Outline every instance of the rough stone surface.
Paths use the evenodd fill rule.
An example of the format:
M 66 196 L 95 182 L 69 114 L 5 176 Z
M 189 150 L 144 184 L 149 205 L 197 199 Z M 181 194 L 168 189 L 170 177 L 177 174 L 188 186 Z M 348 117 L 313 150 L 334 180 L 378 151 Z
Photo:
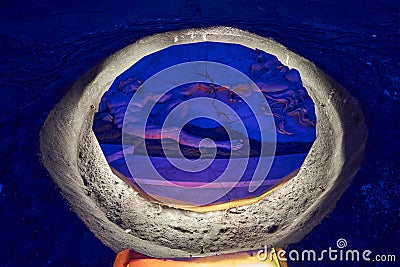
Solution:
M 363 116 L 356 101 L 347 92 L 312 63 L 272 40 L 232 28 L 218 27 L 205 29 L 192 29 L 160 34 L 144 38 L 112 55 L 76 82 L 64 99 L 54 108 L 42 128 L 40 145 L 44 164 L 75 211 L 97 237 L 114 250 L 119 251 L 128 247 L 145 254 L 158 257 L 183 257 L 193 255 L 211 255 L 258 248 L 266 244 L 280 246 L 297 242 L 308 233 L 333 209 L 337 200 L 347 187 L 360 166 L 367 134 Z M 298 175 L 264 200 L 243 209 L 241 213 L 226 211 L 198 213 L 163 207 L 149 202 L 141 197 L 111 172 L 91 128 L 95 109 L 101 97 L 115 78 L 142 57 L 173 44 L 191 43 L 200 41 L 213 41 L 237 43 L 253 48 L 258 48 L 277 56 L 280 61 L 291 68 L 299 69 L 304 85 L 316 105 L 317 127 L 317 138 Z

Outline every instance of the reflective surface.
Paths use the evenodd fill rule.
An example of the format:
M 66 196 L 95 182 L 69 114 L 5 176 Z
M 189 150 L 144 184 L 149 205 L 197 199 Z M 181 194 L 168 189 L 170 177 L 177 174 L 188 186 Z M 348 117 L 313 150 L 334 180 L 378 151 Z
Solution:
M 104 94 L 94 119 L 93 128 L 108 162 L 115 172 L 148 199 L 177 207 L 203 206 L 213 204 L 229 203 L 230 207 L 249 204 L 248 200 L 240 204 L 240 199 L 259 197 L 295 175 L 303 162 L 315 138 L 315 126 L 316 120 L 313 103 L 302 84 L 299 72 L 283 65 L 275 56 L 239 45 L 213 42 L 202 42 L 185 45 L 176 45 L 144 57 L 116 79 L 110 89 Z M 192 79 L 197 81 L 176 86 L 178 75 L 186 80 L 192 70 L 195 75 Z M 260 176 L 258 186 L 253 189 L 249 188 L 255 176 Z M 208 82 L 201 82 L 204 76 Z M 146 164 L 147 155 L 151 160 Z M 258 170 L 262 169 L 264 174 L 260 174 Z M 160 89 L 166 86 L 165 92 Z M 170 76 L 177 75 L 175 79 Z

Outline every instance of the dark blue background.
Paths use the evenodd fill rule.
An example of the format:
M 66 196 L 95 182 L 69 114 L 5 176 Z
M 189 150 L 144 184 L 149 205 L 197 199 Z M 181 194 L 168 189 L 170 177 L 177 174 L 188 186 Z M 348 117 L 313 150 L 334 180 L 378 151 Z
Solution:
M 107 56 L 144 36 L 155 33 L 191 27 L 202 27 L 216 25 L 231 26 L 251 31 L 263 36 L 272 37 L 289 48 L 314 62 L 352 93 L 359 101 L 365 115 L 369 131 L 364 164 L 350 187 L 339 201 L 335 210 L 302 241 L 290 248 L 324 249 L 334 247 L 338 238 L 348 239 L 348 248 L 369 249 L 375 253 L 396 254 L 399 262 L 400 232 L 399 228 L 400 206 L 400 141 L 399 137 L 400 79 L 400 3 L 396 1 L 322 1 L 213 1 L 165 1 L 145 3 L 127 1 L 21 1 L 1 0 L 0 5 L 0 126 L 1 149 L 0 179 L 0 266 L 107 266 L 111 266 L 115 254 L 98 240 L 93 235 L 69 208 L 54 183 L 40 164 L 38 141 L 39 131 L 47 115 L 75 80 Z M 365 266 L 365 263 L 323 262 L 312 266 Z M 290 263 L 290 266 L 308 266 L 312 264 Z M 372 264 L 378 266 L 395 266 L 395 264 Z

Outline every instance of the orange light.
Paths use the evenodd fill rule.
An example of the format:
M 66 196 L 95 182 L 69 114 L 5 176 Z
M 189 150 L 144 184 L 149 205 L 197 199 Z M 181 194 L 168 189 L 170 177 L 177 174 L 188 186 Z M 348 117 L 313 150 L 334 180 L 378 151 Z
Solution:
M 175 259 L 163 259 L 151 258 L 138 253 L 136 253 L 126 250 L 118 254 L 117 259 L 119 260 L 119 264 L 114 263 L 114 267 L 287 267 L 286 261 L 279 261 L 275 254 L 272 254 L 272 259 L 268 258 L 264 261 L 262 261 L 257 257 L 257 253 L 242 252 L 230 254 L 205 257 L 196 257 L 181 259 L 183 258 Z M 276 249 L 277 254 L 280 249 Z

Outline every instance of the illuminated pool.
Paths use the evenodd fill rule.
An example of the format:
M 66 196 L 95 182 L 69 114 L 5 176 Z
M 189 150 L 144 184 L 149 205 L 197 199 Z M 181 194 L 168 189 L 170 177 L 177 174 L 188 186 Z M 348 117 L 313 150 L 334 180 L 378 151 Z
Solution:
M 258 49 L 253 49 L 237 44 L 214 42 L 201 42 L 189 44 L 174 45 L 144 57 L 116 78 L 101 100 L 98 112 L 94 115 L 93 129 L 109 164 L 114 173 L 137 190 L 143 196 L 152 201 L 171 206 L 200 211 L 214 210 L 254 203 L 267 195 L 269 191 L 296 175 L 316 137 L 315 125 L 316 119 L 313 102 L 303 85 L 299 72 L 284 65 L 274 56 Z M 164 69 L 170 70 L 177 65 L 181 76 L 190 76 L 190 68 L 196 69 L 200 76 L 176 85 L 178 78 L 162 75 Z M 204 168 L 187 170 L 175 165 L 171 159 L 181 163 L 188 160 L 211 161 Z M 144 86 L 150 78 L 157 81 L 154 86 L 170 85 L 165 93 L 156 93 L 154 87 L 144 93 Z M 218 78 L 209 76 L 213 67 L 220 68 L 227 65 L 215 75 L 227 77 L 223 84 L 212 83 Z M 259 176 L 258 187 L 252 191 L 249 187 L 255 174 Z M 152 173 L 151 168 L 143 162 L 148 156 L 157 173 Z M 143 94 L 142 100 L 134 102 L 132 97 Z M 263 174 L 257 174 L 257 168 L 264 168 Z M 140 133 L 141 122 L 146 131 Z M 165 179 L 155 179 L 158 174 Z M 161 139 L 162 129 L 166 132 Z M 240 80 L 240 74 L 247 77 Z M 228 168 L 230 160 L 234 165 Z M 183 67 L 183 63 L 192 63 Z

